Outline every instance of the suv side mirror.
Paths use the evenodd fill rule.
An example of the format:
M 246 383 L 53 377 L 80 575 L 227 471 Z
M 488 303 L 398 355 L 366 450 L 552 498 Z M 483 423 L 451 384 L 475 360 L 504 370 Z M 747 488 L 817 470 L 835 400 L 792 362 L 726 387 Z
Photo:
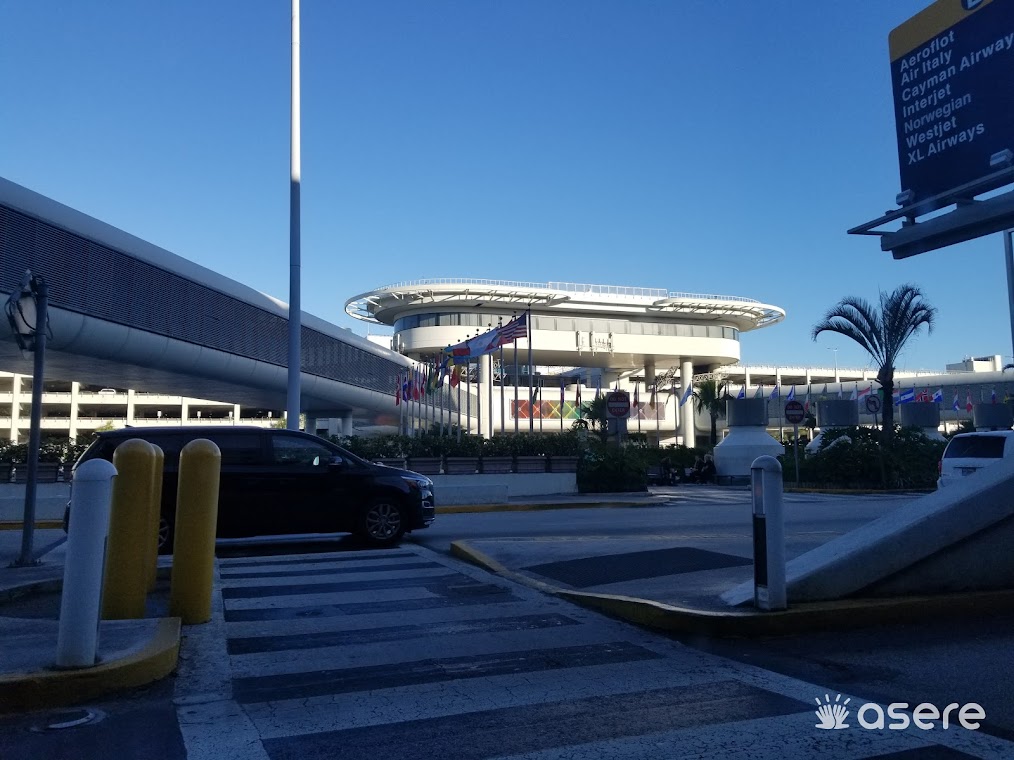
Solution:
M 344 465 L 344 459 L 339 455 L 334 455 L 331 459 L 329 463 L 330 466 L 340 466 Z

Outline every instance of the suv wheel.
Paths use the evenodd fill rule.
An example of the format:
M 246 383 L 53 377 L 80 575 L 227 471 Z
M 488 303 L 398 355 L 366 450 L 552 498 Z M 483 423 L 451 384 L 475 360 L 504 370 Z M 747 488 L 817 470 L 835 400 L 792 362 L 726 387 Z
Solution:
M 158 532 L 158 554 L 163 555 L 172 554 L 173 550 L 174 532 L 174 525 L 164 517 L 160 517 Z
M 395 544 L 400 540 L 405 531 L 405 521 L 400 509 L 397 505 L 386 499 L 374 501 L 363 514 L 361 520 L 360 533 L 367 541 L 377 546 L 387 546 Z

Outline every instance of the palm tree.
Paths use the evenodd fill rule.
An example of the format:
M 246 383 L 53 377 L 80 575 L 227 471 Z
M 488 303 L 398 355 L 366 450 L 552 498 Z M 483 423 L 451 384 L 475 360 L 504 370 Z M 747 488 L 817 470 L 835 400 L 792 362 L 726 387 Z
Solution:
M 877 380 L 883 390 L 883 431 L 885 443 L 890 443 L 893 436 L 893 401 L 895 365 L 908 340 L 924 325 L 932 332 L 937 310 L 926 302 L 918 287 L 903 283 L 891 293 L 880 291 L 880 311 L 876 311 L 867 301 L 854 297 L 846 297 L 828 311 L 820 322 L 813 327 L 812 336 L 814 340 L 823 332 L 833 332 L 849 338 L 859 344 L 870 354 L 878 368 Z
M 717 444 L 717 419 L 725 413 L 725 402 L 728 396 L 725 392 L 726 382 L 720 382 L 714 379 L 708 379 L 700 382 L 692 393 L 697 413 L 701 414 L 706 411 L 710 415 L 711 423 L 711 444 L 713 449 Z
M 586 421 L 590 423 L 593 429 L 602 441 L 606 440 L 608 436 L 608 417 L 606 407 L 606 397 L 603 395 L 597 395 L 592 401 L 582 404 L 581 409 L 581 421 Z

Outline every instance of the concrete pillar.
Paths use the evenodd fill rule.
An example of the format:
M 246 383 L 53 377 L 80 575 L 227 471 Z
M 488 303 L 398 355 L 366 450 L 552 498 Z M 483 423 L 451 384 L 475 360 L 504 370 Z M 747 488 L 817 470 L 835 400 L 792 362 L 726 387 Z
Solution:
M 341 419 L 341 434 L 345 436 L 350 436 L 354 434 L 353 425 L 353 415 L 351 411 L 342 413 Z
M 683 406 L 682 424 L 681 429 L 684 445 L 691 448 L 696 445 L 694 424 L 693 399 L 689 398 Z M 681 365 L 681 399 L 689 384 L 693 383 L 693 365 L 691 360 L 684 360 Z
M 80 382 L 72 382 L 71 395 L 70 417 L 69 428 L 69 438 L 72 442 L 75 441 L 78 433 L 78 400 L 80 389 Z
M 15 444 L 19 442 L 19 429 L 22 375 L 14 373 L 12 380 L 12 399 L 11 422 L 10 436 L 11 442 Z
M 745 369 L 744 374 L 744 387 L 748 388 L 751 384 L 751 375 L 749 371 Z
M 810 368 L 806 368 L 805 373 L 805 381 L 808 387 L 812 384 L 812 374 Z
M 128 389 L 127 394 L 127 400 L 126 423 L 129 426 L 134 425 L 135 419 L 135 391 L 132 389 Z
M 316 435 L 317 417 L 308 413 L 304 413 L 305 419 L 305 425 L 304 432 L 314 435 Z
M 189 400 L 181 398 L 181 413 L 180 411 L 181 423 L 184 425 L 188 424 L 189 418 Z

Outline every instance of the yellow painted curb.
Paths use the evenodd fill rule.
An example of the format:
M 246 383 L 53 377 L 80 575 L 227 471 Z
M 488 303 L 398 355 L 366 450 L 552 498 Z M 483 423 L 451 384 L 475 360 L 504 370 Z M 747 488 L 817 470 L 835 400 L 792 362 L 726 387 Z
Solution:
M 672 633 L 726 638 L 780 636 L 813 631 L 849 629 L 944 618 L 964 618 L 1014 610 L 1014 591 L 995 591 L 887 598 L 852 599 L 795 605 L 786 610 L 770 612 L 735 609 L 712 611 L 683 608 L 655 601 L 633 597 L 566 590 L 512 571 L 462 540 L 450 544 L 453 555 L 522 584 L 633 623 Z
M 101 663 L 93 667 L 69 670 L 56 670 L 0 675 L 0 712 L 37 709 L 77 703 L 118 690 L 144 685 L 160 679 L 174 671 L 177 665 L 180 641 L 180 619 L 175 617 L 159 619 L 153 636 L 141 649 L 125 657 Z

